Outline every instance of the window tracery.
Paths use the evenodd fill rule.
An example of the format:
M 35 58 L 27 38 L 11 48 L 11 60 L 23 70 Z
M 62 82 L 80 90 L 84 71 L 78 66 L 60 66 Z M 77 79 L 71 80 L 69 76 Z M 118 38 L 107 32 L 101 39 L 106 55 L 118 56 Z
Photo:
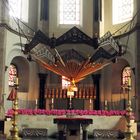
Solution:
M 60 17 L 59 22 L 61 24 L 76 24 L 76 25 L 80 24 L 81 8 L 81 0 L 60 0 L 59 3 L 60 1 L 59 6 L 59 15 L 60 13 L 59 19 Z

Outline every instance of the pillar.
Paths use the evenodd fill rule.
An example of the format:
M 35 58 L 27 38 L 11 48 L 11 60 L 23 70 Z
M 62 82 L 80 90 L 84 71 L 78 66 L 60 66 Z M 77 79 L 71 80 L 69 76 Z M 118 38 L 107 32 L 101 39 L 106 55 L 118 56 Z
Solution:
M 49 0 L 41 0 L 40 3 L 41 8 L 40 15 L 39 26 L 39 30 L 40 28 L 42 32 L 43 30 L 43 34 L 44 32 L 47 36 L 49 32 Z
M 97 75 L 92 75 L 93 82 L 94 84 L 95 90 L 96 94 L 95 92 L 96 97 L 94 107 L 95 110 L 100 110 L 100 79 L 101 75 L 99 74 L 95 74 Z
M 8 92 L 6 91 L 9 91 L 7 87 L 8 87 L 8 83 L 9 82 L 5 83 L 8 71 L 8 66 L 6 64 L 7 59 L 6 57 L 7 41 L 8 43 L 7 34 L 7 30 L 4 25 L 5 24 L 1 24 L 0 29 L 0 102 L 2 101 L 0 110 L 4 113 L 4 110 L 7 110 L 7 104 L 5 96 Z M 6 5 L 5 7 L 3 1 L 0 1 L 0 19 L 1 23 L 7 23 L 8 25 L 9 17 L 9 10 L 8 12 Z
M 136 120 L 139 121 L 140 119 L 140 85 L 139 87 L 140 83 L 140 37 L 139 39 L 140 33 L 139 27 L 140 25 L 140 20 L 139 13 L 136 18 L 137 18 L 137 21 L 136 25 L 138 25 L 136 32 L 136 36 L 137 42 L 136 40 L 137 45 L 136 43 L 135 56 L 136 57 L 135 59 L 136 63 L 135 61 L 136 64 L 135 71 L 135 76 L 136 80 L 135 78 L 136 93 Z M 135 10 L 138 11 L 139 11 L 140 1 L 138 0 L 136 0 L 135 6 Z
M 100 16 L 102 16 L 101 13 L 101 0 L 93 0 L 93 35 L 94 37 L 99 36 L 100 32 L 99 34 L 100 30 L 99 29 L 100 27 L 100 22 L 102 17 Z M 96 45 L 95 47 L 97 47 Z
M 45 103 L 45 86 L 46 82 L 47 74 L 41 73 L 37 74 L 39 75 L 39 81 L 40 79 L 39 84 L 39 107 L 38 105 L 39 109 L 45 109 L 46 104 Z

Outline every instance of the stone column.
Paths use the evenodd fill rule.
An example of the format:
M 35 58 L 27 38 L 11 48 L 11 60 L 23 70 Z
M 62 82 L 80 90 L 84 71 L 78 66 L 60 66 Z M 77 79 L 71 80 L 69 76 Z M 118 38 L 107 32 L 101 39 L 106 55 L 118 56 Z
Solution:
M 97 110 L 100 110 L 100 79 L 101 75 L 99 74 L 95 74 L 97 75 L 92 75 L 92 77 L 95 89 L 96 93 L 94 94 L 96 94 L 95 105 L 94 103 L 95 108 L 93 109 Z
M 136 65 L 135 70 L 135 74 L 136 82 L 135 80 L 136 84 L 135 82 L 136 88 L 136 104 L 137 108 L 136 111 L 137 109 L 136 118 L 138 120 L 140 120 L 140 85 L 139 87 L 140 83 L 140 37 L 139 39 L 140 35 L 140 29 L 139 31 L 140 22 L 140 18 L 138 13 L 137 18 L 137 25 L 138 27 L 136 31 L 136 37 L 137 41 L 135 52 L 136 62 L 135 60 Z M 138 11 L 140 6 L 140 1 L 138 0 L 137 0 L 135 4 L 135 6 L 136 4 L 135 9 L 138 9 L 135 11 Z
M 101 15 L 102 17 L 101 12 L 101 0 L 93 0 L 93 37 L 95 37 L 99 36 L 100 32 L 99 32 L 101 17 L 102 19 Z
M 40 82 L 39 83 L 39 107 L 38 105 L 39 109 L 45 109 L 46 104 L 45 101 L 45 86 L 46 82 L 47 74 L 41 73 L 37 74 L 39 75 Z
M 139 40 L 140 32 L 140 31 L 137 31 L 137 41 L 138 45 L 137 43 L 136 54 L 136 70 L 135 68 L 136 72 L 135 74 L 136 78 L 136 102 L 137 110 L 136 117 L 137 115 L 137 120 L 140 120 L 140 85 L 139 87 L 140 83 L 140 46 L 139 48 L 140 44 L 140 38 Z
M 6 44 L 5 46 L 6 42 L 5 44 L 6 40 L 6 31 L 5 27 L 0 27 L 0 102 L 2 99 L 2 97 L 4 93 L 4 85 L 5 79 L 4 81 L 5 77 L 5 73 L 6 69 L 7 69 L 5 65 L 6 51 Z M 3 7 L 3 3 L 4 2 L 0 1 L 0 21 L 3 22 L 1 21 L 5 22 L 6 20 L 6 9 L 4 5 Z
M 40 30 L 44 32 L 42 33 L 45 33 L 47 36 L 49 33 L 49 0 L 40 0 L 42 1 L 38 2 L 41 8 L 40 11 L 40 19 L 38 25 Z
M 4 78 L 5 74 L 5 43 L 4 45 L 5 41 L 4 43 L 5 37 L 5 29 L 1 28 L 3 29 L 0 29 L 0 102 L 2 99 L 2 94 L 4 94 L 4 80 L 5 76 Z

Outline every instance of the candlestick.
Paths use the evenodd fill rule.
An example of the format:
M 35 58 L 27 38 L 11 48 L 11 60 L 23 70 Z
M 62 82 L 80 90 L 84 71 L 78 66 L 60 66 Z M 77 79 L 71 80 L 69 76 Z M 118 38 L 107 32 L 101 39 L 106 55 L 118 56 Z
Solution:
M 92 101 L 91 97 L 89 101 L 90 105 L 89 103 L 89 108 L 91 111 L 92 107 Z
M 17 122 L 18 116 L 18 100 L 17 93 L 18 85 L 16 84 L 15 86 L 16 94 L 15 98 L 13 102 L 13 108 L 12 106 L 14 113 L 13 111 L 12 122 L 12 128 L 10 130 L 10 136 L 6 139 L 9 140 L 21 140 L 21 138 L 19 136 L 19 131 L 17 125 L 18 127 L 18 122 L 17 124 L 18 120 Z
M 16 85 L 20 84 L 19 83 L 19 79 L 17 77 L 16 79 Z
M 128 81 L 128 85 L 130 88 L 131 84 L 131 78 L 129 76 Z
M 108 110 L 108 104 L 107 106 L 108 102 L 107 99 L 106 101 L 105 99 L 105 110 Z
M 124 140 L 135 140 L 134 136 L 134 132 L 132 126 L 133 125 L 131 121 L 131 117 L 133 114 L 132 108 L 131 105 L 130 89 L 129 85 L 128 87 L 128 102 L 126 111 L 126 115 L 127 127 L 127 131 L 126 129 L 125 135 L 126 139 Z
M 73 108 L 72 107 L 72 98 L 70 93 L 70 98 L 69 105 L 69 109 Z
M 74 96 L 74 92 L 72 91 L 67 91 L 67 96 L 69 96 L 69 109 L 73 108 L 72 107 L 72 96 Z
M 71 100 L 71 93 L 70 95 L 70 102 Z
M 38 109 L 38 99 L 35 99 L 35 109 Z

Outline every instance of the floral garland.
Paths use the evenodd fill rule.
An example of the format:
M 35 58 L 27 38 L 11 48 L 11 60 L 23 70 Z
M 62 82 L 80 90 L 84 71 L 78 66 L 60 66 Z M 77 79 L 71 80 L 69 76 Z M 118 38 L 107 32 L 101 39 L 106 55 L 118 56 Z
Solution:
M 111 111 L 103 110 L 53 110 L 37 109 L 33 109 L 35 110 L 29 109 L 18 109 L 18 114 L 25 115 L 56 115 L 58 116 L 70 114 L 78 115 L 82 116 L 83 115 L 90 115 L 105 116 L 125 116 L 126 114 L 126 110 L 109 110 Z M 6 114 L 6 116 L 10 116 L 9 117 L 13 115 L 14 111 L 13 109 L 9 109 Z

